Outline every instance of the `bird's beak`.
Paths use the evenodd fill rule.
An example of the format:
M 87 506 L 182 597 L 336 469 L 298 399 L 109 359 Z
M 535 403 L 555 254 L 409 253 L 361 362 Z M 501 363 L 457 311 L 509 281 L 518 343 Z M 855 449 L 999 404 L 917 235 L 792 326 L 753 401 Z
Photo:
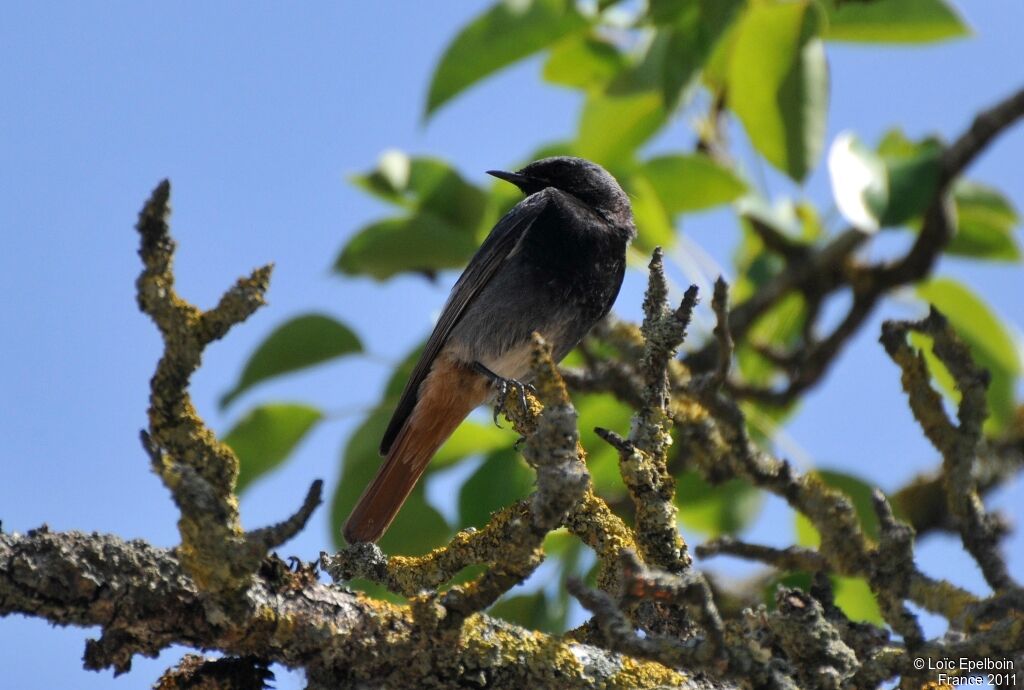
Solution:
M 531 177 L 517 173 L 495 170 L 491 170 L 486 173 L 499 179 L 507 181 L 521 188 L 525 185 L 530 184 L 535 181 Z

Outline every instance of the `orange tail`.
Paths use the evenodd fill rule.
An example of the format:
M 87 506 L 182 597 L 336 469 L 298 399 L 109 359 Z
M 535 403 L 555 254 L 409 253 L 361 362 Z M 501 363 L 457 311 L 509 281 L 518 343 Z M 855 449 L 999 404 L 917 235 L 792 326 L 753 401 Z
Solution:
M 376 476 L 364 491 L 345 523 L 342 534 L 348 543 L 375 542 L 383 535 L 412 491 L 434 454 L 470 412 L 487 398 L 488 380 L 461 364 L 443 356 L 437 360 L 420 388 L 420 395 L 415 407 L 394 441 Z

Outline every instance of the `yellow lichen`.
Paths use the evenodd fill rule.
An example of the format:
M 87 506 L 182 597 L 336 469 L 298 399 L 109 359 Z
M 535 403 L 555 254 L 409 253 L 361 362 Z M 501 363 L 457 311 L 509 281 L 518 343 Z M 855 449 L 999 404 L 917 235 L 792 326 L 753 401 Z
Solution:
M 608 683 L 608 687 L 627 689 L 633 688 L 678 687 L 684 685 L 688 679 L 686 675 L 657 663 L 637 660 L 624 656 L 622 670 L 613 676 Z

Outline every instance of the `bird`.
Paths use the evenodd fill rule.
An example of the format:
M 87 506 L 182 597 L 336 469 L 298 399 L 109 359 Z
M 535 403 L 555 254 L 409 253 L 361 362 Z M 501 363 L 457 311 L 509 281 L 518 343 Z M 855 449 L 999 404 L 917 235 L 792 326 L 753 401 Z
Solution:
M 532 332 L 538 332 L 550 345 L 556 362 L 564 358 L 611 308 L 619 292 L 625 271 L 628 244 L 637 235 L 629 198 L 612 175 L 596 163 L 569 155 L 539 159 L 514 172 L 491 170 L 486 173 L 517 186 L 526 196 L 498 221 L 469 262 L 455 285 L 402 393 L 379 446 L 384 461 L 348 517 L 342 532 L 348 544 L 375 542 L 383 536 L 437 450 L 473 410 L 510 386 L 521 388 L 529 382 Z

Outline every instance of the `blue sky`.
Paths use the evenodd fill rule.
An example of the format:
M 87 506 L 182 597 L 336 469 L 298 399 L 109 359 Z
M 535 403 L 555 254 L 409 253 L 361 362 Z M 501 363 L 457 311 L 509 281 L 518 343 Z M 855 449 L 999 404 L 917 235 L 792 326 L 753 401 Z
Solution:
M 144 426 L 148 380 L 161 349 L 155 328 L 136 310 L 133 287 L 138 268 L 133 222 L 147 193 L 163 176 L 172 178 L 178 290 L 199 306 L 210 306 L 235 277 L 269 261 L 277 263 L 268 307 L 209 350 L 192 389 L 199 408 L 214 428 L 225 430 L 250 401 L 272 398 L 310 401 L 333 413 L 285 468 L 255 485 L 241 501 L 248 528 L 279 520 L 296 508 L 312 478 L 336 481 L 341 442 L 376 398 L 392 363 L 426 332 L 453 279 L 339 280 L 328 272 L 336 251 L 353 231 L 387 211 L 343 181 L 347 174 L 370 167 L 390 147 L 447 157 L 472 180 L 484 181 L 484 170 L 514 165 L 542 142 L 573 133 L 580 103 L 576 93 L 540 84 L 538 60 L 527 61 L 457 99 L 423 127 L 421 116 L 430 70 L 454 31 L 488 2 L 452 3 L 79 3 L 6 3 L 0 10 L 0 299 L 2 385 L 0 518 L 6 531 L 22 531 L 47 522 L 52 529 L 99 530 L 170 546 L 178 541 L 175 510 L 138 444 L 138 430 Z M 828 137 L 851 127 L 870 142 L 893 124 L 904 124 L 911 135 L 959 133 L 977 111 L 1024 83 L 1018 43 L 1024 8 L 1018 0 L 957 3 L 977 34 L 969 39 L 927 48 L 829 47 L 833 90 Z M 914 315 L 913 307 L 892 304 L 872 321 L 785 431 L 798 462 L 852 470 L 891 490 L 934 463 L 936 456 L 914 425 L 899 389 L 899 375 L 876 342 L 881 317 Z M 357 328 L 371 355 L 317 369 L 249 396 L 224 416 L 215 401 L 235 378 L 246 355 L 273 327 L 294 314 L 314 309 L 332 314 Z M 80 670 L 83 641 L 98 631 L 55 630 L 39 620 L 0 620 L 0 667 L 9 688 L 147 688 L 174 657 L 135 660 L 135 672 L 120 678 Z M 939 272 L 967 280 L 1016 329 L 1024 328 L 1023 268 L 944 260 Z M 1017 127 L 974 165 L 971 176 L 998 185 L 1024 210 L 1024 127 Z M 981 591 L 982 579 L 949 538 L 933 538 L 919 546 L 919 561 L 927 571 Z M 727 215 L 712 213 L 685 220 L 687 238 L 726 265 L 737 231 Z M 310 559 L 331 544 L 325 510 L 282 552 Z M 772 500 L 751 537 L 782 544 L 791 537 L 791 517 Z M 1020 520 L 1024 489 L 1019 479 L 990 502 Z M 642 275 L 629 277 L 618 311 L 636 315 Z M 1007 546 L 1015 575 L 1024 577 L 1024 540 L 1017 534 Z M 817 173 L 807 191 L 819 203 L 827 199 L 826 179 Z M 684 140 L 679 124 L 657 139 L 654 147 Z M 281 673 L 278 688 L 301 687 L 296 676 Z M 791 191 L 769 176 L 772 194 Z

